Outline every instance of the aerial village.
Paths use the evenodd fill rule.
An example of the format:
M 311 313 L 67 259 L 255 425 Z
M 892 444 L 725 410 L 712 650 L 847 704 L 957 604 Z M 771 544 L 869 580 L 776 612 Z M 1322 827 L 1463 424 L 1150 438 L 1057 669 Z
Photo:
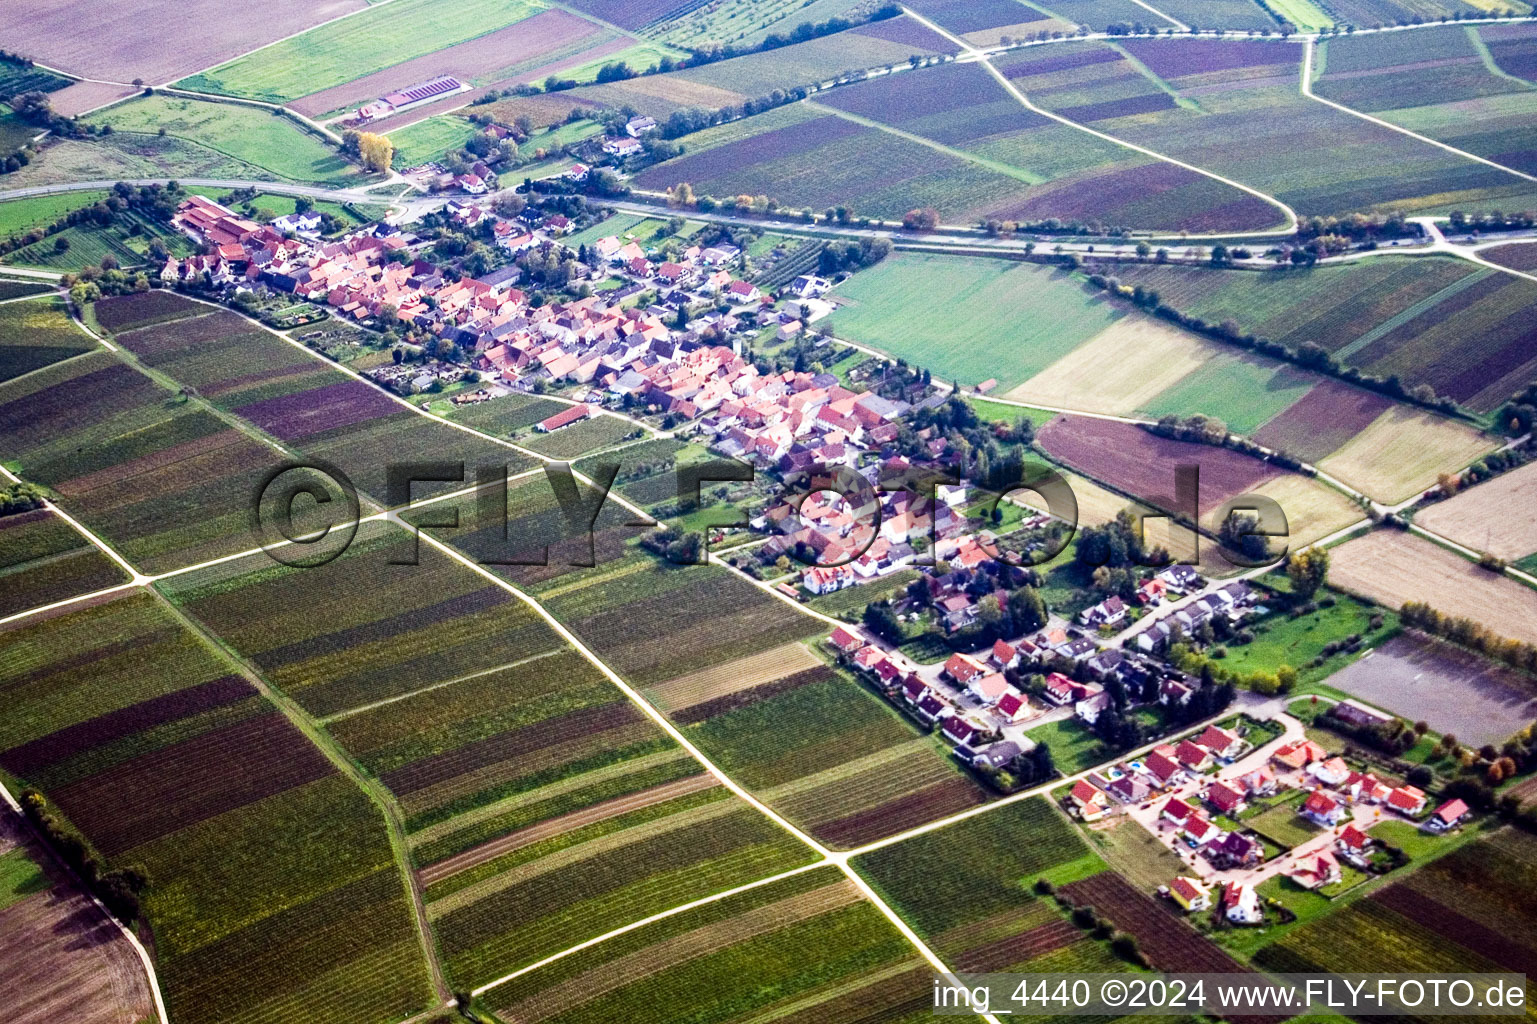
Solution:
M 1340 886 L 1347 875 L 1392 870 L 1395 855 L 1369 833 L 1376 822 L 1394 815 L 1435 830 L 1455 829 L 1470 810 L 1458 799 L 1427 809 L 1425 792 L 1403 781 L 1389 782 L 1306 739 L 1298 722 L 1272 707 L 1262 719 L 1245 712 L 1180 737 L 1187 726 L 1219 716 L 1234 699 L 1234 690 L 1180 669 L 1166 657 L 1170 647 L 1218 626 L 1226 633 L 1263 610 L 1264 593 L 1244 581 L 1210 581 L 1190 565 L 1174 564 L 1141 576 L 1130 599 L 1112 594 L 1067 618 L 1044 609 L 1014 614 L 1013 594 L 1031 575 L 971 513 L 976 496 L 941 429 L 919 425 L 943 406 L 946 393 L 914 379 L 895 389 L 853 390 L 830 373 L 799 369 L 765 373 L 746 345 L 769 330 L 780 343 L 803 337 L 834 308 L 824 297 L 834 282 L 811 273 L 798 275 L 772 295 L 737 274 L 744 254 L 730 243 L 685 246 L 660 257 L 634 240 L 611 235 L 584 246 L 580 274 L 625 282 L 611 291 L 532 303 L 523 255 L 571 259 L 576 254 L 560 240 L 576 227 L 568 216 L 527 204 L 511 217 L 469 200 L 449 200 L 443 215 L 467 229 L 488 229 L 506 262 L 477 278 L 449 272 L 426 260 L 411 225 L 380 223 L 329 239 L 318 235 L 318 217 L 297 214 L 261 224 L 199 195 L 183 203 L 174 225 L 204 245 L 203 255 L 167 261 L 162 281 L 231 292 L 261 287 L 324 307 L 338 318 L 369 327 L 390 318 L 451 343 L 464 359 L 370 370 L 384 386 L 420 388 L 435 379 L 478 374 L 479 387 L 455 394 L 456 404 L 532 390 L 563 395 L 570 405 L 535 428 L 553 432 L 608 409 L 649 416 L 720 455 L 743 461 L 804 493 L 799 499 L 770 501 L 750 519 L 753 573 L 789 556 L 801 564 L 771 583 L 785 598 L 802 601 L 918 571 L 895 605 L 939 638 L 974 631 L 990 608 L 1009 610 L 990 647 L 923 664 L 869 625 L 842 625 L 827 638 L 828 654 L 950 749 L 957 763 L 1005 793 L 1050 783 L 1057 775 L 1048 749 L 1027 734 L 1058 723 L 1072 723 L 1122 750 L 1158 733 L 1168 737 L 1106 771 L 1074 778 L 1060 795 L 1063 807 L 1089 827 L 1117 817 L 1134 820 L 1185 866 L 1158 893 L 1189 914 L 1208 912 L 1234 925 L 1255 925 L 1284 910 L 1257 896 L 1258 885 L 1280 875 L 1311 891 Z M 1296 819 L 1284 845 L 1245 823 L 1261 815 Z M 1010 531 L 1027 534 L 1051 528 L 1051 515 L 1026 506 Z M 1348 700 L 1334 711 L 1369 725 L 1393 717 Z M 950 482 L 924 483 L 924 472 L 949 471 Z M 644 290 L 656 295 L 645 307 L 624 302 Z

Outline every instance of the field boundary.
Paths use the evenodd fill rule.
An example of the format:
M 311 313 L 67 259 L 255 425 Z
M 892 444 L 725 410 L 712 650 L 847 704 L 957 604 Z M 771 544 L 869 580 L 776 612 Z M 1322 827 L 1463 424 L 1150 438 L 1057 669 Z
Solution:
M 38 843 L 57 864 L 75 880 L 82 894 L 89 899 L 96 908 L 121 934 L 133 948 L 146 974 L 157 1021 L 161 1024 L 170 1024 L 153 961 L 148 952 L 136 934 L 113 915 L 90 888 L 79 882 L 73 871 L 58 858 L 50 844 L 37 837 Z M 27 819 L 20 805 L 4 783 L 0 780 L 0 798 L 22 821 L 22 827 L 36 834 L 31 822 Z
M 1304 40 L 1304 57 L 1300 83 L 1301 94 L 1305 97 L 1374 124 L 1394 131 L 1458 156 L 1490 167 L 1531 182 L 1537 182 L 1537 177 L 1436 140 L 1390 122 L 1317 95 L 1313 90 L 1310 78 L 1316 39 L 1307 36 Z
M 1210 171 L 1093 129 L 1036 105 L 993 65 L 988 52 L 977 48 L 908 8 L 904 7 L 904 12 L 926 27 L 962 47 L 971 58 L 982 64 L 998 83 L 1024 107 L 1034 113 L 1112 143 L 1209 178 L 1259 199 L 1281 211 L 1285 219 L 1284 226 L 1247 233 L 1252 237 L 1283 236 L 1294 234 L 1298 225 L 1298 216 L 1291 207 L 1277 199 L 1256 189 Z M 1185 237 L 1198 238 L 1204 236 L 1192 234 Z

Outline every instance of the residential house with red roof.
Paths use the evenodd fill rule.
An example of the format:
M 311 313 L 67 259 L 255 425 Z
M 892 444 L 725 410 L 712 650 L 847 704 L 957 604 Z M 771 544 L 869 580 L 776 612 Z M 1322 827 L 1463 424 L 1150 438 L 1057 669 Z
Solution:
M 1186 876 L 1178 876 L 1168 886 L 1169 896 L 1187 913 L 1199 912 L 1211 908 L 1210 891 L 1207 885 L 1198 879 Z
M 1320 825 L 1332 828 L 1340 821 L 1344 813 L 1344 807 L 1340 802 L 1322 790 L 1315 790 L 1305 799 L 1300 810 L 1301 815 Z
M 1427 825 L 1434 831 L 1445 831 L 1454 827 L 1462 821 L 1470 812 L 1469 806 L 1461 799 L 1454 799 L 1446 802 L 1436 809 Z
M 1073 786 L 1070 795 L 1070 800 L 1081 818 L 1087 822 L 1093 822 L 1104 816 L 1108 808 L 1108 799 L 1106 793 L 1081 778 Z
M 1315 889 L 1340 882 L 1342 876 L 1342 871 L 1338 860 L 1332 851 L 1324 850 L 1299 859 L 1288 875 L 1301 886 L 1308 889 Z

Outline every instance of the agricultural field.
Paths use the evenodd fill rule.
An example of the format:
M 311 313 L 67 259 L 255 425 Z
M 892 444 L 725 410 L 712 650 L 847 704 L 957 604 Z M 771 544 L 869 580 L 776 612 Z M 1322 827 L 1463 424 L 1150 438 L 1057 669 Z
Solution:
M 561 428 L 551 433 L 535 435 L 525 443 L 529 449 L 550 458 L 570 460 L 621 442 L 633 435 L 643 434 L 644 430 L 632 422 L 615 416 L 599 415 Z
M 647 168 L 634 177 L 636 186 L 657 192 L 686 181 L 702 196 L 767 195 L 784 205 L 817 209 L 845 204 L 864 216 L 898 219 L 915 206 L 934 206 L 946 222 L 966 222 L 1002 205 L 1021 189 L 1019 180 L 983 165 L 806 105 L 793 104 L 683 137 L 685 155 Z
M 440 159 L 448 150 L 459 148 L 476 135 L 479 129 L 464 118 L 449 114 L 428 118 L 389 132 L 388 136 L 395 147 L 395 165 L 401 168 L 411 168 Z
M 0 807 L 0 954 L 8 965 L 9 1017 L 18 1024 L 38 1024 L 64 1018 L 84 1024 L 118 1024 L 152 1018 L 154 1007 L 145 970 L 129 943 L 34 836 L 20 815 Z
M 0 382 L 7 381 L 60 361 L 97 349 L 98 344 L 70 320 L 62 302 L 51 298 L 25 302 L 10 302 L 0 306 Z
M 1165 0 L 1156 6 L 1158 10 L 1192 27 L 1201 29 L 1214 28 L 1238 31 L 1276 31 L 1279 26 L 1276 20 L 1269 15 L 1253 0 Z
M 1090 44 L 1115 59 L 1100 61 L 1095 78 L 1029 90 L 1032 100 L 1044 108 L 1130 142 L 1241 182 L 1285 203 L 1302 215 L 1327 215 L 1377 209 L 1419 211 L 1454 203 L 1480 210 L 1525 206 L 1533 197 L 1532 187 L 1506 172 L 1481 165 L 1306 98 L 1298 90 L 1303 49 L 1294 43 L 1275 41 L 1226 42 L 1175 38 Z M 1248 140 L 1242 148 L 1225 144 L 1235 134 Z
M 1242 330 L 1295 349 L 1310 342 L 1327 350 L 1340 362 L 1378 377 L 1398 376 L 1409 388 L 1422 384 L 1478 413 L 1489 413 L 1532 378 L 1537 362 L 1531 340 L 1532 325 L 1523 312 L 1537 299 L 1537 284 L 1460 260 L 1439 257 L 1405 258 L 1384 257 L 1345 265 L 1281 271 L 1225 271 L 1133 264 L 1115 268 L 1122 283 L 1155 289 L 1168 305 L 1213 324 L 1231 321 Z
M 163 84 L 330 19 L 365 9 L 367 0 L 280 0 L 263 6 L 261 19 L 250 19 L 244 11 L 217 0 L 152 0 L 106 11 L 84 0 L 46 0 L 30 8 L 25 23 L 9 26 L 7 48 L 72 74 L 103 80 L 127 82 L 138 78 L 149 84 Z M 179 34 L 168 46 L 164 27 L 175 24 L 196 25 L 198 30 Z
M 32 281 L 0 276 L 0 301 L 44 294 L 54 290 L 49 284 L 41 281 Z M 0 268 L 2 274 L 4 268 Z
M 629 104 L 641 112 L 662 118 L 678 109 L 697 106 L 711 108 L 741 104 L 744 100 L 764 96 L 776 89 L 788 89 L 822 83 L 849 71 L 906 64 L 911 56 L 953 51 L 953 44 L 908 18 L 899 16 L 788 46 L 671 73 L 576 90 L 573 96 L 611 106 Z
M 1341 479 L 1378 500 L 1397 503 L 1433 485 L 1440 473 L 1459 471 L 1497 446 L 1495 439 L 1461 423 L 1404 406 L 1394 406 L 1370 422 L 1336 452 L 1318 463 L 1320 469 Z
M 797 1020 L 841 1020 L 878 1015 L 879 1020 L 914 1024 L 931 1016 L 930 967 L 844 876 L 834 868 L 822 868 L 769 884 L 652 924 L 493 988 L 483 999 L 504 1019 L 533 1023 L 542 1021 L 585 1022 L 640 1019 L 748 1021 L 777 1007 Z
M 175 96 L 157 95 L 120 104 L 86 118 L 90 124 L 111 125 L 115 132 L 154 137 L 162 132 L 268 172 L 272 176 L 290 181 L 348 187 L 366 180 L 363 172 L 343 158 L 331 143 L 275 111 L 239 104 L 202 101 Z
M 260 554 L 179 576 L 163 584 L 170 599 L 261 670 L 269 680 L 314 715 L 327 716 L 412 692 L 424 686 L 505 665 L 562 647 L 557 637 L 527 606 L 475 572 L 417 540 L 410 531 L 374 522 L 363 525 L 345 554 L 319 568 L 290 568 Z M 336 608 L 332 616 L 315 617 L 313 607 Z
M 41 230 L 72 211 L 90 206 L 107 197 L 108 192 L 86 190 L 12 200 L 0 204 L 0 236 L 9 237 L 24 234 L 30 230 Z
M 956 2 L 941 0 L 920 0 L 910 5 L 913 10 L 950 32 L 977 46 L 999 45 L 1007 36 L 1010 40 L 1030 37 L 1039 32 L 1066 31 L 1074 24 L 1066 18 L 1054 18 L 1046 13 L 1041 5 L 1025 5 L 1012 0 L 963 0 Z
M 1330 579 L 1333 584 L 1393 608 L 1409 601 L 1425 602 L 1445 614 L 1471 618 L 1485 625 L 1493 634 L 1537 644 L 1537 593 L 1510 579 L 1492 573 L 1450 551 L 1420 537 L 1389 530 L 1379 530 L 1331 549 Z
M 65 88 L 69 83 L 68 79 L 42 68 L 7 58 L 0 58 L 0 96 L 10 97 L 28 91 L 54 92 Z
M 960 971 L 1071 970 L 1045 965 L 1053 953 L 1056 961 L 1081 962 L 1084 970 L 1120 971 L 1109 952 L 1062 919 L 1050 900 L 1036 896 L 1032 886 L 1043 875 L 1061 884 L 1105 870 L 1103 862 L 1090 851 L 1072 824 L 1043 798 L 1036 797 L 858 856 L 851 864 L 947 964 Z
M 423 415 L 374 386 L 346 375 L 318 356 L 233 313 L 165 293 L 149 293 L 99 302 L 95 314 L 120 345 L 144 364 L 182 387 L 190 387 L 218 411 L 230 413 L 254 427 L 273 450 L 290 450 L 337 465 L 363 494 L 385 501 L 387 466 L 414 458 L 508 465 L 514 473 L 533 464 L 530 458 L 492 440 Z M 416 499 L 453 487 L 452 483 L 420 483 L 412 489 Z M 128 312 L 141 304 L 148 326 L 140 326 L 140 312 Z
M 1173 498 L 1175 466 L 1199 466 L 1203 513 L 1280 475 L 1282 471 L 1259 460 L 1228 449 L 1164 438 L 1135 425 L 1108 420 L 1066 417 L 1057 417 L 1037 434 L 1040 445 L 1048 455 L 1120 492 L 1165 508 Z
M 91 544 L 65 521 L 45 508 L 0 518 L 0 579 L 5 583 L 0 595 L 0 617 L 125 583 L 129 579 L 119 566 Z
M 0 385 L 0 436 L 4 437 L 3 456 L 22 477 L 56 491 L 63 507 L 104 538 L 142 571 L 162 571 L 251 547 L 248 503 L 264 473 L 279 461 L 279 452 L 225 422 L 198 402 L 171 391 L 102 350 L 75 358 Z
M 1266 970 L 1290 972 L 1341 970 L 1416 972 L 1524 972 L 1535 960 L 1528 937 L 1532 911 L 1529 896 L 1533 864 L 1532 837 L 1507 828 L 1462 847 L 1394 884 L 1290 932 L 1284 939 L 1260 949 L 1254 961 Z
M 1201 231 L 1263 228 L 1278 222 L 1276 210 L 1259 200 L 1220 182 L 1052 121 L 1026 109 L 983 70 L 971 64 L 954 63 L 909 74 L 882 77 L 817 96 L 815 103 L 863 126 L 875 127 L 1017 181 L 1014 197 L 1005 204 L 974 212 L 980 218 L 1025 221 L 1050 217 L 1105 225 Z M 1000 57 L 1000 69 L 1020 88 L 1029 92 L 1059 76 L 1080 77 L 1079 62 L 1094 55 L 1075 46 L 1028 49 Z
M 1240 974 L 1248 971 L 1243 965 L 1200 933 L 1179 919 L 1167 908 L 1113 872 L 1103 872 L 1061 888 L 1075 904 L 1092 906 L 1119 929 L 1132 935 L 1137 941 L 1141 951 L 1156 971 L 1171 972 Z M 1286 1017 L 1253 1015 L 1245 1018 L 1260 1024 L 1279 1024 Z
M 287 1021 L 300 1005 L 311 1020 L 386 1022 L 422 1009 L 429 997 L 425 966 L 380 810 L 226 660 L 153 595 L 139 593 L 10 626 L 4 639 L 8 649 L 34 652 L 0 666 L 0 678 L 16 710 L 0 731 L 0 766 L 10 778 L 39 789 L 111 866 L 138 864 L 151 881 L 142 902 L 154 939 L 159 979 L 172 1014 L 177 1021 L 223 1021 L 233 1012 L 250 1021 Z
M 1453 734 L 1466 745 L 1500 744 L 1537 717 L 1537 701 L 1532 698 L 1529 678 L 1446 643 L 1411 633 L 1396 637 L 1328 679 L 1328 686 L 1389 709 L 1410 721 L 1427 721 L 1437 732 Z
M 1445 501 L 1434 504 L 1417 513 L 1414 521 L 1427 529 L 1472 549 L 1493 554 L 1508 561 L 1518 561 L 1537 552 L 1537 464 L 1529 464 L 1468 489 Z
M 426 889 L 427 911 L 452 978 L 465 987 L 478 986 L 588 938 L 701 897 L 805 865 L 815 858 L 810 847 L 719 786 L 615 815 L 512 850 L 495 859 L 432 884 Z
M 488 86 L 537 79 L 545 69 L 588 52 L 616 38 L 598 25 L 563 10 L 542 10 L 536 5 L 527 6 L 528 16 L 469 39 L 397 63 L 385 59 L 385 68 L 297 97 L 290 106 L 307 117 L 320 118 L 349 110 L 380 97 L 442 75 L 452 75 L 473 86 Z M 438 101 L 462 105 L 478 95 L 473 91 Z M 438 102 L 411 109 L 409 117 L 416 118 L 438 106 Z M 499 21 L 518 7 L 498 4 L 495 17 Z M 410 51 L 390 49 L 388 57 Z
M 1457 26 L 1417 33 L 1413 46 L 1385 42 L 1391 35 L 1357 36 L 1330 41 L 1324 47 L 1325 73 L 1314 85 L 1318 94 L 1452 146 L 1530 174 L 1537 168 L 1537 130 L 1532 127 L 1537 111 L 1537 85 L 1503 72 L 1493 61 L 1475 26 Z
M 327 23 L 178 82 L 179 87 L 195 91 L 245 97 L 275 103 L 283 103 L 346 83 L 405 60 L 431 54 L 527 19 L 545 9 L 535 0 L 474 0 L 451 9 L 433 7 L 428 0 L 396 0 L 392 3 L 375 5 L 355 15 Z M 413 83 L 398 82 L 397 89 Z
M 1077 278 L 1059 269 L 983 258 L 897 254 L 850 278 L 834 292 L 838 305 L 833 317 L 837 334 L 930 369 L 936 377 L 972 385 L 994 377 L 1007 389 L 1040 372 L 1127 315 L 1104 299 L 1091 297 Z

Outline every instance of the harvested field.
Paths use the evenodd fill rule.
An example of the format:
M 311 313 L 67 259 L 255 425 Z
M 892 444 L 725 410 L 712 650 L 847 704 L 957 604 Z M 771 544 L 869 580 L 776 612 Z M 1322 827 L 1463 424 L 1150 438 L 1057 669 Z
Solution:
M 7 47 L 48 65 L 85 77 L 126 82 L 138 77 L 153 85 L 167 82 L 336 17 L 367 8 L 366 0 L 276 0 L 263 4 L 260 18 L 250 18 L 248 12 L 220 0 L 148 0 L 134 5 L 105 7 L 85 0 L 40 0 L 29 5 L 26 20 L 7 27 Z M 178 32 L 170 42 L 164 33 L 167 25 L 196 26 L 196 31 Z
M 1500 744 L 1537 717 L 1537 686 L 1530 677 L 1485 660 L 1459 648 L 1412 632 L 1394 638 L 1328 679 L 1328 685 L 1391 711 L 1410 721 L 1427 721 L 1435 732 L 1455 734 L 1463 743 L 1476 747 L 1489 743 Z
M 288 104 L 295 110 L 312 118 L 358 105 L 440 75 L 452 75 L 469 84 L 482 85 L 519 75 L 527 64 L 528 77 L 538 77 L 537 70 L 551 61 L 549 55 L 571 44 L 600 35 L 603 31 L 593 23 L 561 10 L 547 10 L 509 26 L 320 91 L 301 96 Z M 411 110 L 412 119 L 422 116 L 422 107 Z M 458 103 L 467 102 L 473 94 L 456 96 Z
M 1254 488 L 1253 493 L 1270 497 L 1279 504 L 1288 518 L 1289 538 L 1277 539 L 1276 544 L 1286 543 L 1294 552 L 1365 518 L 1364 512 L 1344 494 L 1320 481 L 1296 473 L 1284 473 Z M 1214 513 L 1206 522 L 1214 530 L 1220 527 Z
M 672 712 L 763 684 L 803 670 L 821 667 L 823 663 L 803 643 L 795 642 L 765 651 L 759 654 L 714 666 L 667 682 L 648 690 L 646 696 L 663 711 Z
M 133 1024 L 153 1018 L 154 1008 L 147 975 L 136 953 L 121 932 L 89 898 L 34 837 L 19 815 L 0 807 L 0 855 L 26 857 L 39 868 L 43 889 L 10 903 L 0 893 L 0 962 L 7 964 L 6 1020 L 12 1024 L 47 1024 L 67 1019 L 72 1024 Z
M 1493 554 L 1508 561 L 1517 561 L 1537 551 L 1537 463 L 1527 465 L 1465 490 L 1448 500 L 1430 505 L 1416 514 L 1416 522 L 1427 529 L 1472 549 Z
M 1319 465 L 1322 469 L 1381 502 L 1397 503 L 1435 484 L 1440 473 L 1459 471 L 1496 446 L 1493 440 L 1472 428 L 1441 416 L 1394 405 Z
M 1261 461 L 1230 450 L 1160 437 L 1138 426 L 1112 421 L 1058 416 L 1036 435 L 1045 451 L 1080 472 L 1111 487 L 1162 509 L 1172 505 L 1177 465 L 1196 465 L 1200 469 L 1201 511 L 1217 507 L 1230 498 L 1256 489 L 1259 485 L 1278 477 L 1282 471 Z
M 1446 614 L 1474 619 L 1488 627 L 1494 634 L 1537 644 L 1537 593 L 1508 578 L 1497 576 L 1424 538 L 1389 530 L 1379 530 L 1331 550 L 1330 582 L 1395 609 L 1409 601 L 1424 602 Z
M 54 112 L 66 116 L 77 116 L 135 94 L 140 90 L 131 86 L 121 86 L 95 82 L 79 81 L 49 96 L 50 104 Z
M 1154 398 L 1221 353 L 1216 346 L 1162 321 L 1140 316 L 1123 318 L 1003 396 L 1011 400 L 1111 414 L 1124 414 L 1146 409 Z

